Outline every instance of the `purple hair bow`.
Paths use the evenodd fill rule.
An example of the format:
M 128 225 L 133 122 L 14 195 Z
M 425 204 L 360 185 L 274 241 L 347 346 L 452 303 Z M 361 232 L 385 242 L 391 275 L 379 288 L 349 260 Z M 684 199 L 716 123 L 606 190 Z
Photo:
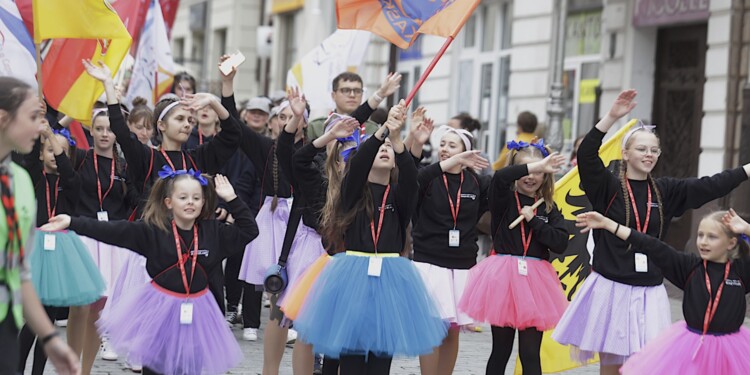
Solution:
M 77 143 L 76 142 L 76 141 L 72 139 L 71 135 L 68 129 L 64 128 L 60 129 L 53 129 L 53 133 L 57 135 L 60 135 L 64 137 L 68 140 L 68 142 L 71 147 L 75 147 Z
M 207 186 L 208 182 L 206 178 L 201 174 L 201 171 L 197 171 L 192 169 L 188 170 L 183 169 L 181 170 L 174 170 L 167 165 L 164 165 L 158 173 L 160 179 L 174 178 L 181 175 L 188 175 L 194 178 L 203 186 Z

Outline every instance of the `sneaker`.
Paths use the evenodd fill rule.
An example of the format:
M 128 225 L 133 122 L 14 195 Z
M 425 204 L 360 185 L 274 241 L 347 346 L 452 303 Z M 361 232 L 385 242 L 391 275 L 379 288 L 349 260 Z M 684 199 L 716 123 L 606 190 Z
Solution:
M 142 373 L 143 367 L 140 365 L 132 364 L 127 361 L 125 361 L 125 367 L 131 370 L 132 372 L 137 373 Z
M 263 306 L 269 308 L 270 308 L 271 304 L 270 299 L 264 292 L 263 297 Z
M 320 354 L 315 354 L 314 361 L 314 368 L 313 375 L 322 375 L 322 368 L 323 356 Z
M 227 322 L 230 327 L 230 328 L 234 325 L 236 320 L 237 320 L 237 312 L 233 311 L 228 311 L 225 317 Z
M 287 339 L 287 344 L 291 344 L 295 343 L 298 335 L 297 331 L 293 330 L 295 329 L 290 329 L 288 330 Z
M 64 320 L 57 320 L 55 321 L 55 325 L 58 327 L 67 327 L 68 321 L 67 319 L 62 319 Z
M 118 358 L 118 354 L 112 350 L 106 340 L 102 340 L 102 343 L 100 349 L 100 355 L 103 360 L 112 361 L 116 361 Z
M 243 331 L 243 340 L 248 341 L 257 341 L 258 337 L 256 328 L 244 328 Z

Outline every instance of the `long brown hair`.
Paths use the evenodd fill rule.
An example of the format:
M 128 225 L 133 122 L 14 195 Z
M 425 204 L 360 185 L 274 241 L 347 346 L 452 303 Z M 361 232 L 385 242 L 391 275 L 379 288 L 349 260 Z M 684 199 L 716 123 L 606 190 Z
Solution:
M 545 202 L 546 207 L 545 212 L 550 213 L 555 206 L 555 203 L 553 199 L 554 193 L 554 184 L 555 186 L 554 176 L 550 173 L 545 173 L 543 181 L 536 193 L 537 197 L 541 197 Z M 508 166 L 517 165 L 517 156 L 519 155 L 537 158 L 544 158 L 544 156 L 538 148 L 533 146 L 529 146 L 518 150 L 510 150 L 508 160 Z M 544 146 L 548 154 L 552 153 L 548 146 Z
M 625 209 L 625 226 L 629 228 L 632 208 L 627 185 L 627 163 L 622 159 L 620 166 L 619 176 Z M 647 176 L 647 182 L 651 187 L 655 193 L 659 209 L 659 215 L 660 221 L 659 230 L 657 238 L 661 238 L 663 234 L 664 223 L 663 208 L 663 203 L 660 191 L 650 172 Z M 623 149 L 628 150 L 635 137 L 631 135 L 624 145 Z M 659 136 L 652 132 L 648 133 L 655 135 L 659 144 L 660 142 Z
M 176 182 L 183 179 L 192 178 L 191 176 L 184 174 L 171 178 L 158 179 L 152 188 L 144 208 L 143 219 L 145 223 L 152 225 L 166 232 L 169 232 L 168 225 L 171 220 L 172 216 L 164 201 L 166 197 L 171 197 Z M 207 175 L 203 175 L 209 183 L 201 188 L 204 195 L 204 203 L 199 216 L 196 220 L 208 220 L 214 218 L 217 198 L 213 179 Z

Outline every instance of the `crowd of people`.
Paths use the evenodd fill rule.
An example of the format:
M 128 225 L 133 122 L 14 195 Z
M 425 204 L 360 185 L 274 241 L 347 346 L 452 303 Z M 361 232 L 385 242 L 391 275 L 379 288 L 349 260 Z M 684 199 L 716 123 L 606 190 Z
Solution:
M 0 276 L 0 373 L 23 373 L 32 354 L 32 374 L 42 374 L 48 357 L 59 373 L 90 373 L 101 344 L 144 374 L 222 374 L 237 366 L 244 356 L 230 328 L 241 323 L 243 340 L 257 341 L 265 289 L 270 296 L 270 317 L 263 334 L 263 374 L 278 374 L 286 343 L 295 338 L 292 363 L 295 374 L 313 374 L 317 355 L 324 356 L 322 374 L 389 374 L 393 356 L 419 357 L 422 374 L 450 374 L 456 366 L 461 328 L 483 323 L 491 324 L 492 348 L 486 367 L 487 374 L 504 374 L 518 332 L 518 351 L 524 374 L 542 374 L 540 350 L 544 330 L 560 343 L 573 346 L 576 359 L 585 363 L 598 353 L 602 373 L 750 374 L 750 331 L 743 327 L 746 294 L 750 291 L 749 224 L 731 209 L 704 216 L 697 230 L 697 254 L 675 250 L 664 242 L 671 219 L 728 194 L 750 177 L 750 164 L 704 178 L 677 179 L 650 175 L 662 152 L 653 126 L 637 125 L 623 137 L 620 170 L 607 170 L 597 152 L 611 127 L 635 107 L 636 91 L 623 90 L 609 111 L 582 140 L 573 159 L 560 155 L 535 135 L 538 120 L 530 111 L 519 114 L 517 139 L 509 142 L 494 164 L 478 148 L 474 136 L 482 125 L 464 113 L 438 128 L 422 107 L 410 111 L 402 100 L 378 118 L 380 104 L 399 89 L 402 76 L 390 73 L 371 96 L 365 99 L 362 79 L 354 73 L 342 73 L 331 82 L 335 109 L 325 118 L 310 119 L 306 97 L 294 88 L 283 98 L 255 97 L 238 106 L 234 96 L 235 69 L 221 76 L 221 96 L 196 92 L 196 79 L 184 73 L 175 77 L 174 89 L 151 108 L 138 98 L 129 109 L 121 103 L 108 66 L 84 60 L 85 71 L 103 85 L 106 101 L 95 107 L 87 134 L 91 148 L 81 150 L 67 128 L 72 120 L 43 105 L 28 85 L 10 77 L 0 77 L 0 188 L 6 221 L 0 223 L 3 252 Z M 578 166 L 582 187 L 595 210 L 577 215 L 577 227 L 593 233 L 595 245 L 592 272 L 569 304 L 549 256 L 566 250 L 571 231 L 553 198 L 555 175 L 572 164 Z M 673 325 L 663 277 L 684 291 L 684 321 Z M 67 308 L 67 343 L 62 341 L 52 323 Z M 478 262 L 480 234 L 491 236 L 490 255 Z

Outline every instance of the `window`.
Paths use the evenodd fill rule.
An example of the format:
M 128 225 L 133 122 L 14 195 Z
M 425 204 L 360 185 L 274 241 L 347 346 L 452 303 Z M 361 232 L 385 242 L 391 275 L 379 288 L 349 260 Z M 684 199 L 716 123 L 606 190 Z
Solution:
M 495 47 L 496 34 L 497 14 L 497 6 L 485 6 L 481 8 L 482 20 L 482 30 L 483 28 L 482 37 L 482 45 L 481 50 L 484 52 L 488 51 L 492 51 Z
M 214 32 L 215 36 L 214 35 L 215 47 L 218 56 L 223 56 L 221 55 L 227 54 L 226 46 L 227 36 L 227 29 L 226 28 L 222 29 L 219 29 Z
M 476 41 L 476 27 L 477 19 L 476 12 L 470 16 L 463 28 L 464 36 L 464 48 L 474 48 Z
M 184 38 L 175 38 L 173 43 L 174 49 L 173 51 L 174 61 L 179 64 L 183 64 L 185 59 L 184 56 Z
M 459 63 L 458 97 L 457 110 L 459 112 L 471 112 L 471 98 L 474 62 L 471 60 L 464 60 Z

